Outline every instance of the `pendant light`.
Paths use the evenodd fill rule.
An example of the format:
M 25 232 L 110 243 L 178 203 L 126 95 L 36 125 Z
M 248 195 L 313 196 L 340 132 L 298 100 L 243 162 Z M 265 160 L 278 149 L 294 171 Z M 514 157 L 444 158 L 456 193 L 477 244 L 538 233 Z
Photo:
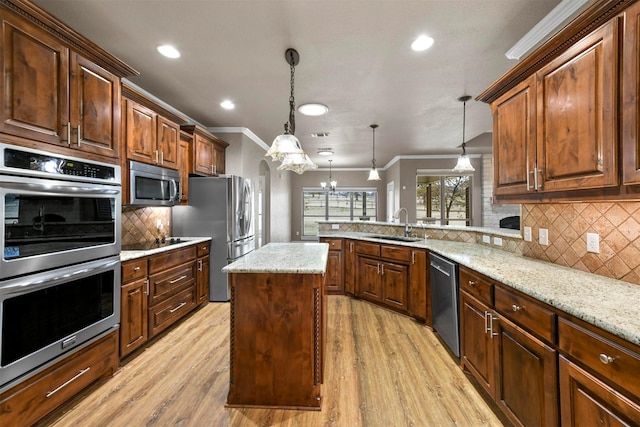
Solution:
M 451 171 L 458 172 L 471 172 L 475 171 L 474 167 L 472 166 L 469 158 L 466 153 L 465 146 L 466 146 L 465 141 L 466 103 L 467 101 L 471 99 L 471 96 L 466 95 L 459 98 L 458 97 L 458 101 L 463 102 L 463 121 L 462 144 L 462 153 L 458 159 L 456 166 Z
M 284 134 L 277 136 L 265 156 L 271 156 L 273 161 L 279 161 L 283 163 L 277 168 L 280 170 L 290 170 L 300 174 L 304 173 L 307 170 L 317 168 L 317 165 L 313 163 L 309 157 L 302 148 L 299 141 L 295 136 L 295 112 L 294 81 L 295 67 L 299 62 L 299 53 L 294 49 L 290 48 L 285 51 L 285 58 L 290 67 L 290 86 L 289 109 L 289 118 L 288 122 L 284 124 Z
M 334 192 L 336 189 L 337 185 L 337 181 L 332 179 L 332 171 L 331 167 L 332 163 L 332 160 L 328 160 L 330 169 L 329 172 L 329 191 Z M 327 189 L 327 183 L 323 181 L 321 184 L 322 189 L 325 190 Z
M 375 130 L 378 126 L 377 124 L 373 124 L 369 126 L 372 128 L 373 135 L 372 154 L 372 167 L 369 173 L 369 175 L 367 179 L 369 181 L 375 180 L 379 180 L 381 179 L 376 168 L 375 161 Z

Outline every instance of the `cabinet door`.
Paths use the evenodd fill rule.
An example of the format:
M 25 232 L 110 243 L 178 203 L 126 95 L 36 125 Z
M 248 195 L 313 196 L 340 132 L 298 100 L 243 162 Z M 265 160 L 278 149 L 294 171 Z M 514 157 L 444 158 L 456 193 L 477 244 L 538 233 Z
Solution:
M 68 145 L 67 128 L 69 120 L 69 88 L 68 84 L 69 66 L 69 49 L 46 32 L 30 24 L 16 21 L 7 11 L 3 11 L 1 17 L 3 21 L 1 64 L 3 83 L 0 131 L 6 133 L 36 141 L 60 145 Z
M 159 160 L 159 153 L 156 148 L 156 113 L 149 109 L 131 100 L 127 100 L 126 137 L 126 150 L 128 159 L 150 164 L 157 164 Z
M 408 270 L 408 266 L 391 263 L 381 263 L 381 274 L 383 298 L 383 303 L 398 310 L 407 311 L 407 299 L 408 279 L 409 275 Z
M 493 120 L 493 151 L 494 173 L 494 195 L 503 195 L 524 194 L 535 189 L 534 182 L 535 176 L 533 175 L 536 165 L 536 94 L 535 77 L 532 76 L 515 87 L 498 99 L 492 104 Z
M 173 169 L 178 169 L 178 153 L 179 125 L 172 122 L 161 116 L 157 116 L 157 149 L 159 152 L 159 163 L 161 166 Z
M 191 169 L 190 162 L 191 158 L 190 154 L 191 142 L 187 140 L 180 138 L 178 145 L 178 156 L 177 156 L 180 175 L 180 191 L 181 193 L 180 204 L 188 204 L 188 180 Z
M 488 323 L 490 308 L 467 293 L 463 291 L 460 294 L 460 329 L 461 363 L 463 368 L 472 374 L 491 397 L 495 397 L 494 339 L 488 330 Z
M 213 157 L 213 143 L 202 136 L 196 134 L 194 137 L 194 142 L 193 146 L 194 152 L 194 173 L 208 176 L 213 175 L 213 170 L 214 164 Z
M 416 318 L 426 320 L 431 318 L 430 311 L 427 307 L 428 301 L 427 297 L 428 293 L 427 289 L 428 285 L 427 275 L 428 275 L 426 251 L 420 250 L 411 250 L 411 264 L 409 269 L 408 306 L 409 314 Z
M 537 124 L 538 162 L 540 191 L 550 191 L 598 188 L 618 185 L 618 170 L 617 165 L 618 153 L 618 52 L 619 48 L 618 19 L 613 19 L 571 47 L 563 54 L 537 72 Z
M 145 278 L 121 286 L 121 311 L 120 334 L 120 357 L 123 357 L 140 347 L 143 343 L 147 341 L 148 335 L 147 311 L 148 303 L 148 280 Z
M 359 257 L 358 273 L 359 295 L 363 298 L 375 301 L 382 301 L 382 293 L 380 275 L 380 262 L 375 260 L 363 257 Z
M 326 286 L 325 291 L 329 294 L 342 294 L 344 290 L 343 281 L 342 252 L 342 251 L 329 250 L 328 256 L 326 274 Z
M 226 154 L 225 154 L 226 148 L 220 145 L 216 144 L 214 146 L 214 156 L 215 160 L 214 165 L 215 165 L 214 172 L 217 175 L 221 175 L 225 173 Z
M 623 158 L 623 184 L 640 184 L 640 74 L 640 3 L 636 3 L 625 11 L 625 20 L 624 49 L 622 62 L 624 67 L 622 73 L 622 96 L 623 114 L 622 118 Z
M 196 277 L 197 287 L 197 305 L 201 304 L 209 300 L 209 281 L 210 257 L 206 256 L 198 259 L 197 262 L 197 273 Z
M 84 151 L 115 158 L 119 158 L 120 122 L 120 82 L 119 78 L 90 61 L 76 54 L 71 54 L 71 61 L 70 116 L 72 132 L 72 146 Z
M 347 294 L 354 295 L 357 293 L 356 288 L 356 279 L 355 275 L 356 269 L 355 263 L 356 259 L 354 247 L 355 245 L 353 241 L 347 240 L 345 243 L 344 251 L 345 255 L 344 260 L 344 290 Z
M 493 338 L 497 346 L 495 359 L 496 375 L 496 389 L 495 400 L 504 413 L 517 425 L 530 426 L 556 426 L 559 422 L 558 414 L 557 365 L 556 351 L 552 348 L 509 321 L 503 317 L 493 322 L 492 329 L 499 334 Z
M 586 426 L 590 425 L 613 426 L 636 426 L 640 424 L 640 406 L 622 395 L 587 372 L 565 358 L 560 356 L 559 374 L 562 426 Z

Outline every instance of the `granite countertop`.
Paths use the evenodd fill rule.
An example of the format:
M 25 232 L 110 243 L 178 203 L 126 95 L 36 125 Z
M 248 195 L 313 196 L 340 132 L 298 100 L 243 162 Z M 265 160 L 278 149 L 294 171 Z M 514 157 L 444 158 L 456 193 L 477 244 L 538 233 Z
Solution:
M 124 250 L 120 252 L 120 258 L 121 262 L 159 253 L 184 247 L 211 240 L 211 237 L 180 237 L 181 241 L 182 242 L 150 249 L 142 250 Z
M 325 274 L 329 247 L 327 243 L 270 243 L 250 253 L 238 260 L 224 267 L 221 271 L 229 273 L 284 273 L 307 274 Z
M 556 308 L 601 328 L 640 346 L 640 286 L 626 282 L 526 257 L 479 244 L 428 239 L 415 242 L 399 242 L 367 237 L 367 233 L 335 232 L 337 233 L 323 233 L 320 237 L 337 237 L 372 241 L 383 243 L 428 249 L 548 304 Z

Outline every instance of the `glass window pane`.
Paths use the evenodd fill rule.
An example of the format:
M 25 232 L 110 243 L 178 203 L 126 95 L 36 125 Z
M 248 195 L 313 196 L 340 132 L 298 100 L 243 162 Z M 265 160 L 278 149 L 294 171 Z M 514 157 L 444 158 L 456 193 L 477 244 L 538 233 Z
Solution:
M 450 225 L 466 225 L 469 217 L 469 196 L 470 176 L 444 176 L 445 194 L 445 217 Z
M 337 191 L 328 193 L 328 219 L 349 219 L 351 216 L 351 193 L 344 191 Z

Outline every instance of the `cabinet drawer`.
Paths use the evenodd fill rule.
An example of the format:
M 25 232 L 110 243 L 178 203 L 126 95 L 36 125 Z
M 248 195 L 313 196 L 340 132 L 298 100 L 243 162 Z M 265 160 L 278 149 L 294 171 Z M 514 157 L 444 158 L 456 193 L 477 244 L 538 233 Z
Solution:
M 494 291 L 495 305 L 495 309 L 510 319 L 520 324 L 534 333 L 550 342 L 555 342 L 556 332 L 555 320 L 556 314 L 546 309 L 539 303 L 501 287 L 495 287 Z
M 460 288 L 464 290 L 468 293 L 491 306 L 493 305 L 493 284 L 468 270 L 460 267 L 459 274 Z
M 208 255 L 210 251 L 210 241 L 206 241 L 206 242 L 199 243 L 196 245 L 197 249 L 197 257 L 202 257 Z
M 154 305 L 175 294 L 186 287 L 193 284 L 195 280 L 195 261 L 194 261 L 154 275 L 149 277 L 150 285 L 150 300 L 149 305 Z
M 379 244 L 357 241 L 355 243 L 355 247 L 356 253 L 369 255 L 380 256 L 380 246 Z
M 391 246 L 381 245 L 380 247 L 381 257 L 391 259 L 398 261 L 404 261 L 410 264 L 411 258 L 411 250 L 412 249 L 398 246 Z
M 326 239 L 322 239 L 322 242 L 328 244 L 330 250 L 336 250 L 341 251 L 343 248 L 343 240 L 341 239 L 328 239 L 324 238 Z
M 195 286 L 191 286 L 175 295 L 167 300 L 149 309 L 149 315 L 148 319 L 149 325 L 149 336 L 151 337 L 173 324 L 178 319 L 192 310 L 196 305 L 196 291 Z
M 151 256 L 149 259 L 149 274 L 156 273 L 185 263 L 196 258 L 196 245 L 191 245 L 183 248 Z
M 121 264 L 122 272 L 122 283 L 127 283 L 147 276 L 148 269 L 147 268 L 147 256 L 142 258 L 136 259 L 124 262 Z
M 558 324 L 559 348 L 605 378 L 634 394 L 635 396 L 640 397 L 640 356 L 637 352 L 625 347 L 568 320 L 560 318 Z
M 0 395 L 0 424 L 7 426 L 25 426 L 33 424 L 100 377 L 111 375 L 118 367 L 118 331 L 114 331 L 83 350 L 81 350 L 68 358 Z

